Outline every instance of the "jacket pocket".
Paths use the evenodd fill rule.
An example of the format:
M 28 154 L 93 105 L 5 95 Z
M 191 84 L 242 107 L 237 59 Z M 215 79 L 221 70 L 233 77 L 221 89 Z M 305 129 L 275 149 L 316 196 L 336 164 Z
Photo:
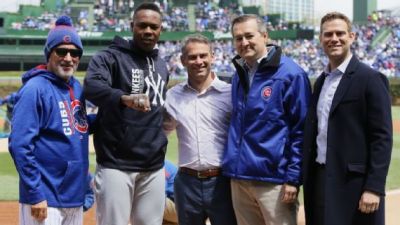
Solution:
M 143 159 L 148 159 L 154 157 L 159 152 L 160 148 L 165 151 L 168 141 L 166 137 L 160 128 L 156 127 L 149 127 L 133 125 L 130 124 L 125 127 L 123 136 L 119 143 L 117 149 L 123 150 L 118 153 L 122 156 L 129 158 L 136 159 L 139 157 Z
M 340 103 L 340 104 L 344 104 L 355 103 L 360 100 L 359 99 L 358 97 L 346 97 L 342 99 Z
M 68 161 L 66 170 L 62 181 L 58 189 L 60 200 L 65 203 L 78 203 L 83 202 L 84 189 L 85 185 L 83 177 L 86 177 L 82 170 L 82 166 L 83 162 L 81 161 Z
M 365 174 L 366 172 L 366 166 L 362 164 L 350 163 L 349 163 L 347 167 L 348 172 L 353 173 Z

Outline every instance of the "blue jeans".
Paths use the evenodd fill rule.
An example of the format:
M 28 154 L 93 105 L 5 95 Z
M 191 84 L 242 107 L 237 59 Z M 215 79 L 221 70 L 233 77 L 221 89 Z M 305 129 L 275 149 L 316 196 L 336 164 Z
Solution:
M 175 178 L 174 187 L 175 204 L 178 216 L 179 225 L 204 225 L 208 217 L 212 225 L 237 225 L 236 220 L 232 204 L 230 184 L 230 179 L 226 177 L 220 176 L 203 179 L 199 179 L 193 176 L 184 173 L 178 172 Z

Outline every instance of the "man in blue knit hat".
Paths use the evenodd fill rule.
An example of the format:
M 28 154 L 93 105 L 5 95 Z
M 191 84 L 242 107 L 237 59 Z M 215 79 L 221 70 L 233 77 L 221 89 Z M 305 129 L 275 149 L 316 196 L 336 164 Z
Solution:
M 88 123 L 85 111 L 81 85 L 73 76 L 78 66 L 82 53 L 83 47 L 79 36 L 73 27 L 71 19 L 65 15 L 56 20 L 56 25 L 49 33 L 44 49 L 46 64 L 38 66 L 23 74 L 22 79 L 23 84 L 16 97 L 16 104 L 13 112 L 12 129 L 9 140 L 9 150 L 14 160 L 20 179 L 19 189 L 20 215 L 20 225 L 62 225 L 67 224 L 78 225 L 83 223 L 83 208 L 88 166 Z

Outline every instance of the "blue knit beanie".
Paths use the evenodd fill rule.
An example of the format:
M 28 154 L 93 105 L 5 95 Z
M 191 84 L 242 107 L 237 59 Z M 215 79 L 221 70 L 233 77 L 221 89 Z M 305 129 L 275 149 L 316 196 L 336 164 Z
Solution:
M 73 44 L 78 48 L 82 50 L 83 50 L 83 48 L 81 40 L 78 34 L 72 25 L 72 21 L 70 17 L 66 16 L 62 16 L 57 19 L 57 20 L 55 24 L 56 25 L 53 29 L 52 28 L 48 34 L 47 40 L 45 46 L 44 51 L 46 59 L 46 63 L 48 60 L 53 48 L 54 48 L 61 44 Z

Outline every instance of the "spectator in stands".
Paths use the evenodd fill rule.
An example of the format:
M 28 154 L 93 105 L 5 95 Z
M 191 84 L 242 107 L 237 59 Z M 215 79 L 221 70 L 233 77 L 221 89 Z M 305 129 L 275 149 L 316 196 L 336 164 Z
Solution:
M 17 92 L 12 92 L 4 98 L 2 99 L 0 99 L 0 105 L 2 105 L 6 104 L 6 117 L 4 123 L 3 132 L 8 133 L 10 130 L 10 123 L 12 119 L 12 115 L 13 111 L 16 101 Z
M 95 190 L 97 206 L 97 223 L 101 225 L 117 224 L 126 225 L 131 220 L 134 225 L 161 224 L 163 216 L 165 199 L 164 186 L 165 181 L 163 168 L 167 139 L 162 130 L 162 117 L 168 74 L 165 62 L 160 57 L 155 47 L 160 37 L 162 16 L 159 8 L 153 3 L 143 3 L 136 8 L 131 25 L 133 36 L 133 41 L 129 41 L 117 35 L 110 46 L 105 50 L 98 52 L 90 61 L 85 79 L 85 87 L 84 92 L 89 101 L 99 107 L 96 122 L 96 128 L 94 132 L 94 144 L 96 151 L 97 168 L 95 175 Z
M 207 38 L 199 34 L 187 36 L 183 41 L 181 61 L 186 68 L 188 75 L 188 80 L 175 86 L 168 90 L 165 105 L 166 113 L 164 117 L 164 130 L 169 133 L 176 129 L 179 145 L 179 169 L 175 179 L 174 190 L 175 203 L 180 225 L 205 225 L 207 217 L 213 225 L 235 225 L 236 221 L 232 205 L 229 179 L 221 174 L 221 162 L 226 140 L 231 111 L 231 85 L 220 80 L 212 70 L 213 54 L 211 43 Z
M 297 221 L 298 202 L 297 198 L 299 186 L 301 182 L 302 145 L 303 141 L 303 127 L 311 90 L 307 74 L 295 63 L 289 58 L 283 55 L 280 47 L 275 45 L 267 45 L 268 37 L 266 27 L 261 18 L 255 15 L 242 15 L 233 20 L 231 30 L 236 50 L 238 54 L 233 60 L 237 73 L 233 76 L 232 87 L 232 99 L 233 111 L 229 131 L 228 141 L 223 162 L 223 174 L 231 178 L 232 198 L 233 204 L 239 225 L 285 224 L 296 225 Z
M 12 126 L 9 142 L 9 150 L 14 160 L 20 179 L 19 191 L 20 211 L 20 225 L 41 224 L 52 224 L 61 225 L 72 224 L 76 225 L 83 224 L 83 207 L 86 185 L 81 185 L 86 183 L 88 167 L 88 123 L 84 108 L 85 104 L 79 82 L 72 76 L 79 64 L 83 49 L 81 39 L 73 27 L 71 19 L 64 15 L 57 20 L 55 28 L 49 31 L 44 50 L 47 64 L 39 66 L 25 73 L 22 77 L 23 85 L 17 95 L 13 113 Z
M 351 52 L 350 48 L 355 39 L 350 20 L 341 13 L 333 12 L 325 15 L 321 20 L 321 32 L 319 37 L 323 50 L 330 60 L 324 71 L 316 81 L 309 111 L 305 125 L 303 174 L 306 221 L 306 225 L 330 225 L 337 224 L 360 225 L 384 225 L 384 209 L 385 183 L 391 157 L 392 143 L 392 130 L 391 105 L 388 80 L 385 76 L 359 61 Z
M 373 12 L 370 18 L 370 22 L 366 24 L 353 26 L 357 37 L 353 45 L 354 53 L 360 60 L 389 77 L 400 77 L 400 60 L 398 47 L 400 44 L 400 17 L 380 12 Z M 109 31 L 122 32 L 130 30 L 130 19 L 125 12 L 129 7 L 133 8 L 134 3 L 133 0 L 125 1 L 119 1 L 119 7 L 114 8 L 113 1 L 102 1 L 95 5 L 93 10 L 94 18 L 93 24 L 89 23 L 87 12 L 82 11 L 77 21 L 75 26 L 78 30 L 87 31 L 104 32 Z M 199 1 L 195 8 L 195 31 L 208 31 L 229 32 L 230 18 L 243 14 L 234 3 L 222 1 L 218 2 L 221 7 L 215 7 L 211 1 Z M 324 66 L 328 61 L 322 50 L 318 46 L 318 40 L 276 40 L 277 44 L 282 47 L 283 51 L 289 56 L 293 58 L 296 63 L 300 64 L 310 77 L 317 77 L 323 70 Z M 187 31 L 189 28 L 189 22 L 188 9 L 184 7 L 176 7 L 168 8 L 165 0 L 157 2 L 163 9 L 162 11 L 164 15 L 162 23 L 162 27 L 163 31 Z M 12 29 L 22 30 L 26 29 L 45 30 L 50 29 L 54 23 L 57 15 L 52 13 L 45 12 L 38 17 L 28 17 L 23 21 L 16 21 L 11 23 Z M 162 58 L 167 59 L 169 68 L 172 76 L 185 74 L 181 67 L 179 60 L 174 60 L 175 57 L 179 58 L 179 49 L 175 52 L 169 51 L 165 54 L 160 52 Z M 280 30 L 291 29 L 288 22 L 284 20 L 279 20 L 276 24 L 272 24 L 267 16 L 262 19 L 267 23 L 267 30 Z M 220 72 L 220 69 L 225 70 L 222 61 L 222 57 L 216 56 L 214 67 L 216 72 Z M 380 40 L 377 45 L 375 39 L 384 37 L 384 41 L 386 36 L 381 34 L 388 28 L 391 32 L 385 42 Z M 67 15 L 71 15 L 71 7 L 67 6 L 59 13 Z M 301 29 L 308 26 L 304 24 L 299 24 Z M 233 65 L 229 63 L 229 69 L 233 69 Z M 164 43 L 160 43 L 160 49 Z M 232 48 L 226 52 L 231 52 Z

